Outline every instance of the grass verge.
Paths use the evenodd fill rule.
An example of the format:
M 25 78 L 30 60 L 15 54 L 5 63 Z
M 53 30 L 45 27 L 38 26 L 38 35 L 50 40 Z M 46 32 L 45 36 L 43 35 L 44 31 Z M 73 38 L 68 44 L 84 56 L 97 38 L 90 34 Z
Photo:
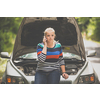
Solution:
M 4 72 L 5 72 L 7 60 L 0 60 L 0 78 L 1 80 Z

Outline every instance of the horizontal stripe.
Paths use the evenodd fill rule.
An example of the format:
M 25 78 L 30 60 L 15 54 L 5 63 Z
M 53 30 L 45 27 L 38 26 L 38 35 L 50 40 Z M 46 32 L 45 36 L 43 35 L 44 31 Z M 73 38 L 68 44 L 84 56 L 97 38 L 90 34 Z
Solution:
M 43 50 L 44 49 L 39 48 L 38 50 L 37 48 L 37 52 L 39 52 Z
M 62 49 L 60 49 L 60 52 L 62 52 Z
M 46 71 L 44 72 L 49 72 L 55 70 L 56 69 L 60 70 L 59 66 L 58 68 L 53 67 L 55 68 L 51 67 L 47 68 L 49 67 L 44 68 L 42 67 L 43 68 L 40 67 L 36 69 L 36 71 L 41 70 Z
M 48 47 L 47 51 L 49 52 L 60 51 L 62 49 L 60 48 L 55 48 L 49 49 Z
M 41 51 L 36 54 L 38 55 L 43 51 Z
M 47 52 L 47 55 L 59 55 L 61 53 L 58 51 L 54 51 L 56 52 Z
M 38 62 L 37 66 L 45 67 L 50 66 L 58 66 L 61 65 L 57 62 L 43 62 L 45 63 Z
M 57 43 L 54 48 L 58 48 L 62 46 L 61 45 L 60 43 Z M 40 43 L 37 45 L 43 48 L 44 46 L 44 44 L 42 43 Z M 53 48 L 48 48 L 51 49 Z
M 37 48 L 37 49 L 41 48 L 42 49 L 44 48 L 38 45 Z
M 58 56 L 62 56 L 63 54 L 62 53 Z
M 57 48 L 53 48 L 51 49 L 47 48 L 47 51 L 53 52 L 56 51 L 60 51 L 61 49 L 61 47 Z M 37 46 L 37 50 L 40 49 L 42 50 L 43 48 L 39 46 Z
M 56 48 L 60 48 L 61 46 L 61 44 L 59 43 L 54 47 Z
M 53 59 L 46 59 L 45 62 L 56 62 L 60 59 L 55 59 L 51 58 Z
M 44 45 L 43 43 L 39 43 L 37 46 L 37 56 L 39 61 L 37 65 L 37 69 L 36 70 L 50 71 L 55 69 L 59 69 L 60 71 L 60 66 L 63 65 L 65 65 L 63 58 L 62 48 L 60 43 L 56 42 L 58 43 L 56 43 L 54 48 L 47 48 L 47 54 L 42 54 L 42 52 Z
M 46 59 L 54 58 L 57 59 L 59 58 L 59 55 L 49 55 L 45 57 L 47 58 Z
M 43 43 L 40 43 L 37 45 L 43 48 L 44 47 Z

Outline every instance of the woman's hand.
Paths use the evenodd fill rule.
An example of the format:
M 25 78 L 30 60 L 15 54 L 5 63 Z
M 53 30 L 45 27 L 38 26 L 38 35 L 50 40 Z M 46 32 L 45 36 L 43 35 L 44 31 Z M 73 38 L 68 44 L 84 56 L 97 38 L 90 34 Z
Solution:
M 45 36 L 44 35 L 43 41 L 44 45 L 48 46 L 47 45 L 47 40 Z
M 62 76 L 62 77 L 66 79 L 70 76 L 66 73 L 63 73 Z

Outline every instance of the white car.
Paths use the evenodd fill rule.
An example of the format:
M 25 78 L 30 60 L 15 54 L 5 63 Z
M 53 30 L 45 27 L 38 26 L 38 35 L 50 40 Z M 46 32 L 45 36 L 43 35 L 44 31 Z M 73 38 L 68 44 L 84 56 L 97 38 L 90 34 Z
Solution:
M 98 77 L 92 66 L 90 61 L 86 58 L 89 56 L 95 56 L 96 52 L 94 51 L 88 52 L 88 55 L 86 55 L 84 45 L 82 36 L 80 30 L 76 21 L 75 18 L 71 17 L 25 17 L 22 22 L 19 28 L 17 36 L 15 41 L 14 48 L 14 49 L 10 57 L 9 57 L 7 52 L 1 52 L 1 57 L 4 58 L 8 58 L 6 69 L 2 79 L 2 84 L 34 84 L 34 78 L 35 76 L 38 59 L 37 58 L 37 44 L 41 42 L 42 42 L 43 34 L 43 32 L 46 28 L 51 27 L 55 29 L 56 35 L 56 40 L 59 40 L 60 44 L 61 43 L 63 51 L 63 56 L 65 61 L 66 67 L 66 73 L 70 74 L 68 79 L 64 79 L 61 75 L 60 84 L 94 84 L 99 83 Z

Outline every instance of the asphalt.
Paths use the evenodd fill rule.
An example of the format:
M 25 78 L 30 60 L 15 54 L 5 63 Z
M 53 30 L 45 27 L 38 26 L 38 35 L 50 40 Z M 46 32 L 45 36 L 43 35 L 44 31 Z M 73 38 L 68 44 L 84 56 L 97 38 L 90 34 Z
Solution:
M 97 54 L 97 55 L 93 57 L 89 57 L 89 59 L 92 63 L 92 65 L 94 69 L 97 73 L 99 80 L 100 83 L 100 44 L 95 42 L 91 41 L 84 40 L 85 47 L 86 51 L 95 50 L 96 50 Z

